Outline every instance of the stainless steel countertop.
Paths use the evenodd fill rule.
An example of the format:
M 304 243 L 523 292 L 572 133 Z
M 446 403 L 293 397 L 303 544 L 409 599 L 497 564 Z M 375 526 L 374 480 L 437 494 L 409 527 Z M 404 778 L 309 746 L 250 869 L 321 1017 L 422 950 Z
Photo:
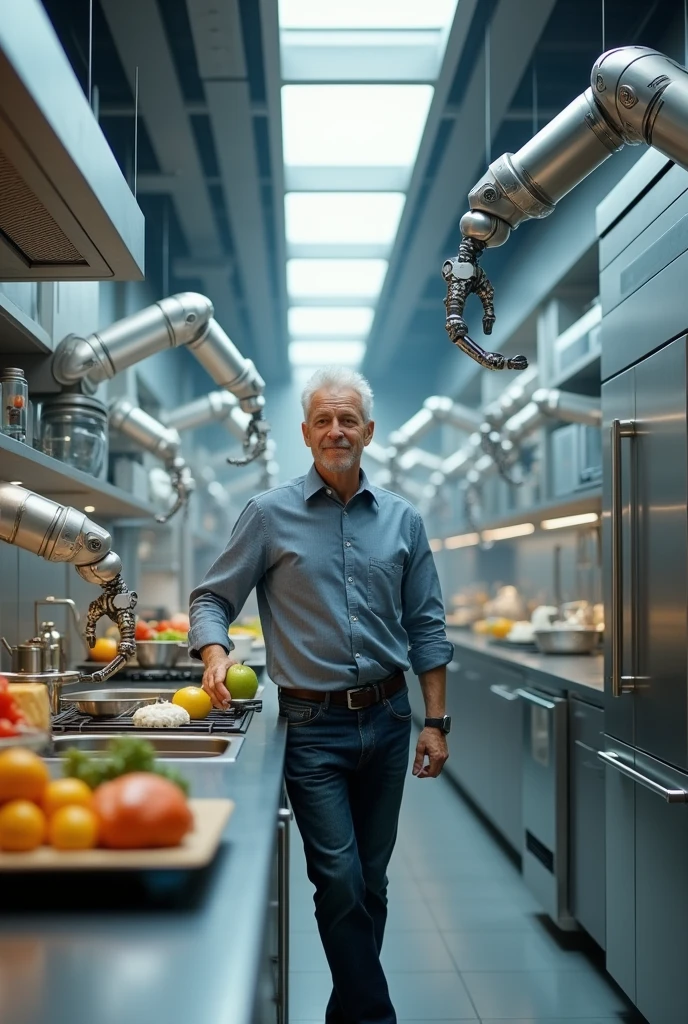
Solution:
M 254 715 L 237 762 L 178 765 L 190 781 L 193 797 L 231 797 L 237 804 L 212 867 L 198 873 L 198 883 L 186 895 L 155 897 L 155 889 L 165 882 L 174 887 L 175 879 L 157 871 L 144 879 L 142 902 L 98 911 L 78 910 L 2 911 L 0 918 L 0 1022 L 29 1024 L 140 1024 L 250 1024 L 259 978 L 281 789 L 286 728 L 277 713 L 277 688 L 266 679 L 262 712 Z M 0 887 L 36 884 L 37 875 L 1 876 Z M 57 885 L 76 887 L 89 883 L 84 872 L 78 877 L 49 876 Z M 111 876 L 99 875 L 103 887 L 113 883 Z
M 516 648 L 512 649 L 490 643 L 486 637 L 474 634 L 471 630 L 447 627 L 447 635 L 456 648 L 461 648 L 523 668 L 538 679 L 543 685 L 566 690 L 579 690 L 582 696 L 601 706 L 601 699 L 604 693 L 604 663 L 602 655 L 547 655 L 525 652 Z

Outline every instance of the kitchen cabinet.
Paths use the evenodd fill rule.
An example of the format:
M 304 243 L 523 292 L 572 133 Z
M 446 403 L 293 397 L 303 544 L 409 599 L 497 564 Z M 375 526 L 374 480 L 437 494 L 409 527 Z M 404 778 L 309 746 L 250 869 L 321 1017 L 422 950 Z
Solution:
M 471 656 L 459 650 L 448 673 L 447 696 L 447 711 L 452 717 L 452 731 L 450 739 L 450 757 L 445 770 L 471 798 L 507 841 L 519 852 L 521 844 L 521 781 L 522 733 L 520 701 L 516 692 L 521 682 L 520 673 L 502 665 L 498 660 Z
M 606 762 L 606 789 L 607 847 L 606 852 L 607 970 L 651 1024 L 674 1024 L 688 1019 L 688 989 L 684 968 L 688 958 L 688 807 L 688 776 L 627 745 L 606 736 L 606 751 L 617 764 Z M 659 786 L 666 790 L 663 798 Z
M 586 930 L 601 947 L 605 947 L 605 810 L 604 767 L 597 755 L 599 750 L 604 748 L 604 712 L 572 696 L 569 701 L 569 719 L 570 837 L 569 841 L 570 861 L 569 867 L 571 912 L 576 921 Z

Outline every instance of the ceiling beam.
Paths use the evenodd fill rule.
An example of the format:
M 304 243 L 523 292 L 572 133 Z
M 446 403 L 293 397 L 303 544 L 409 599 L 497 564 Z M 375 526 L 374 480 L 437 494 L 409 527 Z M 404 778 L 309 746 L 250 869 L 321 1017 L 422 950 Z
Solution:
M 484 169 L 485 109 L 485 64 L 483 51 L 477 59 L 471 76 L 466 85 L 460 112 L 455 121 L 423 210 L 423 215 L 414 236 L 408 242 L 399 235 L 369 341 L 364 368 L 371 375 L 385 373 L 401 344 L 413 343 L 407 334 L 410 321 L 431 275 L 439 276 L 442 263 L 448 254 L 441 251 L 451 224 L 456 224 L 457 245 L 460 240 L 458 222 L 467 208 L 467 194 Z M 557 0 L 501 0 L 491 20 L 491 122 L 493 139 L 499 129 Z M 438 337 L 443 336 L 444 310 L 438 302 Z M 464 4 L 459 4 L 458 17 Z
M 192 258 L 215 259 L 223 256 L 223 249 L 184 99 L 166 36 L 157 0 L 101 0 L 101 5 L 132 91 L 135 87 L 136 67 L 139 73 L 139 108 L 163 175 L 172 178 L 166 190 L 172 195 L 177 216 Z M 227 299 L 231 294 L 231 281 L 227 278 L 222 281 L 222 296 L 207 291 L 215 306 L 221 300 L 225 308 L 225 319 L 221 324 L 240 348 L 246 341 L 234 302 Z
M 272 275 L 264 223 L 247 72 L 241 29 L 240 13 L 237 0 L 226 0 L 221 5 L 215 0 L 186 0 L 200 76 L 203 81 L 238 269 L 241 274 L 257 362 L 264 376 L 283 376 L 287 366 L 286 346 L 278 328 L 276 303 L 268 300 Z

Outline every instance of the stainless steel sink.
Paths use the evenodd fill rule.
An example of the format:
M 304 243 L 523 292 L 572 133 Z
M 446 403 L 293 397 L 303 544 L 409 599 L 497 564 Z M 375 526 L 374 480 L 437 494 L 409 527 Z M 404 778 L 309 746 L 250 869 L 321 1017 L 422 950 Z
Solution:
M 140 730 L 136 732 L 137 738 L 145 739 L 155 748 L 157 757 L 162 761 L 195 760 L 214 758 L 224 761 L 235 761 L 244 740 L 244 736 L 209 735 L 165 734 Z M 86 753 L 97 755 L 107 753 L 109 742 L 119 734 L 86 734 L 81 733 L 61 735 L 53 738 L 53 749 L 56 756 L 70 748 L 76 748 Z

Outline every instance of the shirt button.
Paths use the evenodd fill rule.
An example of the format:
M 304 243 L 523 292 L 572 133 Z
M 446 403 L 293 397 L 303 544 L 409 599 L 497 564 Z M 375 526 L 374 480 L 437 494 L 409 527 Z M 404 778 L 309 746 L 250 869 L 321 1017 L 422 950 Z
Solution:
M 351 583 L 353 582 L 353 577 L 349 576 L 348 578 L 348 582 Z
M 354 615 L 352 615 L 351 618 L 351 620 L 355 622 L 358 621 L 358 617 Z
M 345 541 L 345 546 L 347 547 L 351 547 L 351 543 L 347 541 L 346 543 Z
M 348 513 L 345 509 L 343 512 L 343 515 L 348 515 Z
M 330 488 L 326 489 L 326 493 L 327 495 L 331 495 L 332 492 Z
M 357 652 L 355 655 L 355 658 L 358 659 L 361 657 L 360 653 Z

